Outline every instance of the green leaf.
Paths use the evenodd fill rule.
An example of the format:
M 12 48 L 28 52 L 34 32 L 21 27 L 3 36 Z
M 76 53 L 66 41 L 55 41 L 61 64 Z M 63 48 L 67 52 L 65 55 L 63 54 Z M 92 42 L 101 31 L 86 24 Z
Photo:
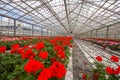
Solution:
M 14 73 L 10 73 L 7 75 L 7 79 L 10 80 L 12 80 L 16 77 L 12 74 Z

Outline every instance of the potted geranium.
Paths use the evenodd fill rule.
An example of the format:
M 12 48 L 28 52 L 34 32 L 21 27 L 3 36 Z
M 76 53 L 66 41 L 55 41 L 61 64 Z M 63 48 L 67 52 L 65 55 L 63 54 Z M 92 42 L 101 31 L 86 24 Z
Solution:
M 102 58 L 101 56 L 97 56 L 96 59 L 96 61 L 94 63 L 95 68 L 93 70 L 93 80 L 105 80 L 105 65 L 102 63 L 101 63 L 103 59 Z
M 119 80 L 120 77 L 117 75 L 120 74 L 120 66 L 119 64 L 116 68 L 111 66 L 113 64 L 110 62 L 110 65 L 106 66 L 106 73 L 108 76 L 108 80 Z M 111 61 L 114 63 L 118 63 L 119 62 L 119 58 L 117 56 L 113 55 L 110 57 L 110 61 Z
M 119 62 L 119 58 L 117 56 L 113 55 L 110 57 L 110 59 L 109 63 L 111 64 L 107 65 L 104 65 L 102 62 L 103 60 L 101 56 L 97 56 L 96 59 L 95 63 L 94 61 L 95 68 L 93 70 L 93 80 L 119 80 L 120 78 L 119 73 L 120 75 L 120 65 L 112 67 L 112 61 L 114 63 L 118 63 Z

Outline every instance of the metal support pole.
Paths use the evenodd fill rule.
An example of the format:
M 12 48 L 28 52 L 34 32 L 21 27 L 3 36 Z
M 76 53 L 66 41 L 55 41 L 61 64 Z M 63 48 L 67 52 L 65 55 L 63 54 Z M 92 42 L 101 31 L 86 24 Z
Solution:
M 106 42 L 108 40 L 109 30 L 109 26 L 107 26 L 106 35 Z
M 31 33 L 33 37 L 33 24 L 32 26 Z
M 2 26 L 2 17 L 0 15 L 0 26 Z
M 96 30 L 96 39 L 98 35 L 98 30 Z
M 47 37 L 49 34 L 49 32 L 47 28 Z
M 16 35 L 16 20 L 14 20 L 14 38 Z

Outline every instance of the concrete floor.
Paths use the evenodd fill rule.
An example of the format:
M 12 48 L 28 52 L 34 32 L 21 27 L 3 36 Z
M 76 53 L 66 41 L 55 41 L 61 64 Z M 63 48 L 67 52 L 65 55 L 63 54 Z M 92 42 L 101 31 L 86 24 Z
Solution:
M 116 52 L 115 54 L 107 50 L 104 50 L 98 46 L 85 41 L 80 41 L 82 40 L 75 39 L 74 42 L 71 54 L 73 55 L 71 56 L 70 57 L 70 63 L 68 65 L 67 71 L 68 70 L 66 75 L 65 80 L 83 80 L 82 77 L 82 73 L 84 72 L 88 74 L 89 74 L 90 80 L 92 80 L 92 70 L 94 67 L 93 62 L 94 64 L 95 58 L 95 57 L 99 55 L 102 56 L 103 60 L 103 62 L 105 65 L 109 65 L 108 60 L 110 63 L 109 57 L 110 59 L 111 55 L 113 55 L 120 56 L 116 54 L 120 54 L 120 53 Z M 115 66 L 120 65 L 120 61 L 117 63 L 112 63 L 111 66 L 113 67 L 117 67 Z

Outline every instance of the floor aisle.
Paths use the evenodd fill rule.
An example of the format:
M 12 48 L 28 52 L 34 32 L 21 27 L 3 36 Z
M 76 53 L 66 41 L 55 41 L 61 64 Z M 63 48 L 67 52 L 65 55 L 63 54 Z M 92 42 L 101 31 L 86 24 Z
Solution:
M 91 72 L 92 66 L 90 66 L 91 64 L 90 63 L 87 59 L 84 54 L 79 47 L 75 44 L 74 43 L 72 58 L 73 56 L 72 60 L 73 58 L 72 62 L 73 60 L 73 80 L 83 80 L 82 77 L 82 73 L 84 72 L 88 74 L 91 74 L 90 77 L 92 76 Z M 89 66 L 88 67 L 88 65 L 89 65 Z
M 70 69 L 69 71 L 71 71 L 68 73 L 72 73 L 74 74 L 70 74 L 66 80 L 72 80 L 71 76 L 73 76 L 73 80 L 82 80 L 82 73 L 84 72 L 88 74 L 89 74 L 90 80 L 92 80 L 92 76 L 91 72 L 92 74 L 92 68 L 94 67 L 93 64 L 94 60 L 95 62 L 95 57 L 99 55 L 102 56 L 103 60 L 103 63 L 104 61 L 105 65 L 109 65 L 109 62 L 107 61 L 111 61 L 109 59 L 112 54 L 113 56 L 113 53 L 111 53 L 108 51 L 106 51 L 98 47 L 97 46 L 85 41 L 77 40 L 79 39 L 74 39 L 75 43 L 73 44 L 72 55 L 72 64 L 73 70 Z M 110 66 L 115 67 L 120 64 L 120 60 L 117 64 L 113 63 L 112 64 L 112 65 Z
M 82 48 L 82 50 L 84 54 L 87 58 L 90 63 L 93 63 L 95 59 L 96 56 L 98 55 L 102 56 L 103 60 L 103 62 L 107 65 L 109 65 L 109 61 L 111 61 L 109 59 L 112 54 L 113 56 L 113 53 L 110 53 L 97 47 L 96 46 L 89 43 L 89 42 L 78 40 L 76 39 L 75 41 L 79 47 L 81 50 Z M 111 66 L 114 67 L 116 67 L 119 63 L 120 65 L 120 61 L 116 64 L 114 63 L 113 62 Z M 115 54 L 114 53 L 114 55 L 115 55 Z

